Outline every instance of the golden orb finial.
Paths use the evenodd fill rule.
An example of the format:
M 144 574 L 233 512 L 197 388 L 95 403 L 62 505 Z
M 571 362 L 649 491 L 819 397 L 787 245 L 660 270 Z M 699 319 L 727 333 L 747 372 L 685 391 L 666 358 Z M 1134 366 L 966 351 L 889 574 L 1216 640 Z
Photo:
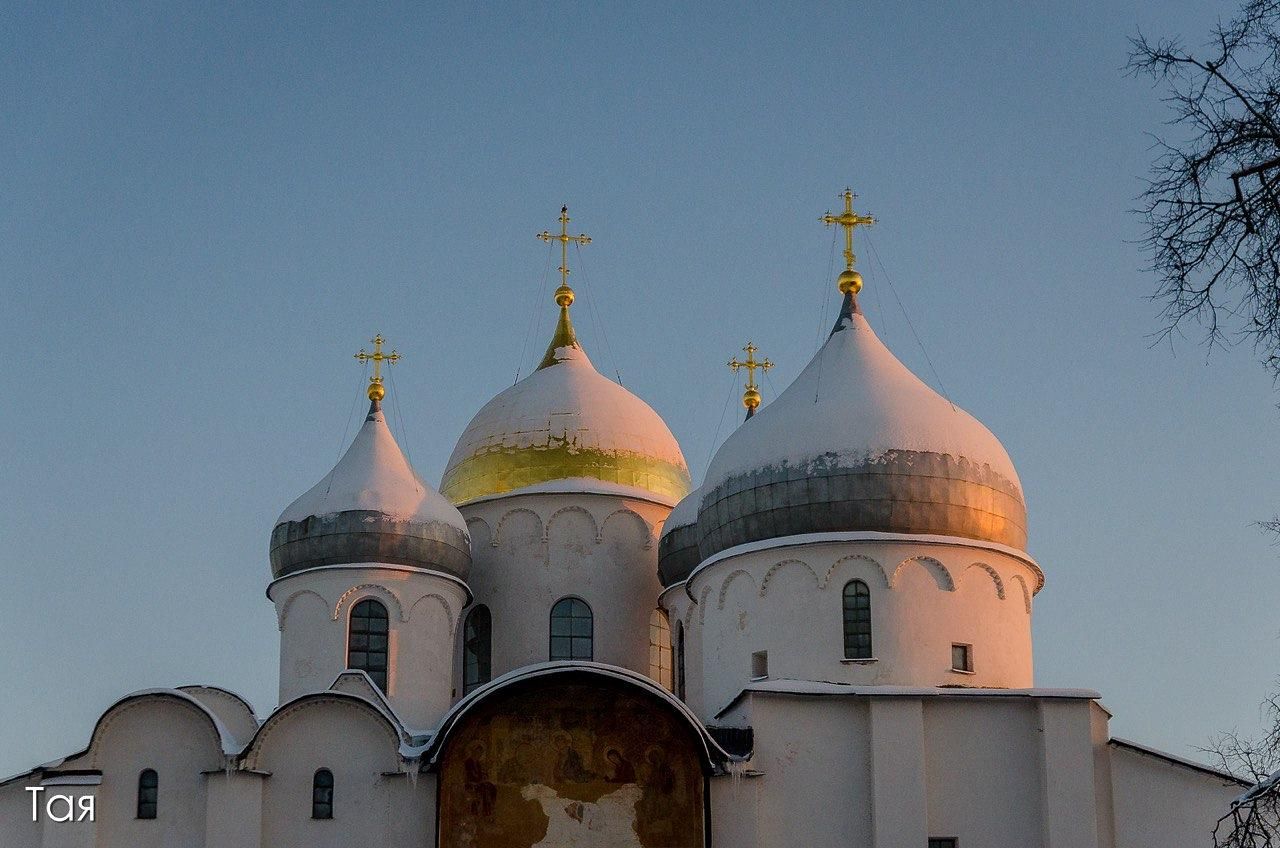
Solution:
M 862 286 L 862 276 L 853 269 L 856 258 L 852 248 L 853 230 L 859 226 L 869 226 L 876 223 L 874 217 L 867 215 L 857 215 L 851 206 L 856 195 L 847 187 L 841 196 L 844 202 L 844 212 L 839 215 L 826 214 L 819 220 L 827 226 L 838 225 L 845 229 L 845 249 L 843 253 L 846 263 L 846 268 L 838 277 L 838 289 L 845 294 L 857 294 Z
M 389 364 L 393 364 L 403 357 L 394 349 L 389 353 L 382 353 L 382 346 L 386 340 L 378 333 L 371 341 L 374 347 L 374 353 L 366 353 L 363 348 L 353 357 L 362 362 L 370 361 L 374 363 L 369 385 L 367 391 L 367 395 L 372 402 L 380 402 L 385 396 L 385 389 L 381 374 L 381 366 L 384 361 Z
M 747 410 L 747 419 L 752 416 L 761 403 L 761 396 L 755 377 L 755 370 L 766 371 L 773 367 L 773 363 L 767 358 L 757 361 L 753 355 L 759 350 L 750 340 L 743 349 L 747 355 L 745 361 L 740 361 L 735 357 L 728 362 L 728 366 L 736 373 L 744 367 L 748 373 L 742 401 L 744 406 Z

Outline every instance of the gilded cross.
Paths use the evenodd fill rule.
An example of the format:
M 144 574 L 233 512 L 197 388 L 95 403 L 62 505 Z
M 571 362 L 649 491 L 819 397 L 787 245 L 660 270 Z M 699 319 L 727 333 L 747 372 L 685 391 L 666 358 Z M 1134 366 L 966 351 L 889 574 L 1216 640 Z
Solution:
M 743 350 L 747 353 L 745 361 L 738 360 L 736 356 L 728 362 L 728 366 L 736 373 L 741 369 L 745 368 L 748 372 L 743 398 L 743 403 L 747 410 L 747 418 L 751 417 L 760 404 L 761 398 L 758 385 L 755 379 L 755 370 L 766 371 L 773 367 L 773 363 L 767 358 L 760 360 L 756 360 L 754 354 L 759 350 L 750 340 Z
M 845 249 L 843 253 L 846 263 L 846 270 L 840 275 L 839 282 L 841 291 L 851 290 L 855 295 L 861 287 L 861 275 L 854 271 L 855 255 L 853 251 L 853 232 L 857 226 L 867 226 L 877 223 L 871 215 L 857 215 L 851 206 L 856 195 L 847 187 L 842 195 L 844 202 L 844 212 L 839 215 L 826 214 L 819 220 L 827 226 L 838 225 L 845 229 Z
M 562 206 L 559 221 L 561 225 L 561 232 L 557 234 L 547 231 L 537 234 L 537 238 L 547 242 L 557 241 L 561 243 L 562 251 L 562 260 L 559 269 L 562 281 L 555 294 L 556 303 L 565 308 L 573 303 L 574 294 L 567 282 L 569 271 L 567 264 L 567 247 L 569 243 L 584 245 L 591 243 L 591 238 L 585 234 L 569 235 L 566 227 L 571 220 L 567 214 L 567 206 Z
M 373 361 L 373 371 L 367 393 L 371 401 L 381 401 L 385 395 L 385 390 L 382 384 L 381 366 L 384 361 L 391 365 L 403 357 L 394 349 L 389 353 L 383 353 L 382 347 L 386 340 L 378 333 L 371 341 L 374 347 L 373 353 L 366 353 L 363 348 L 353 357 L 362 362 Z

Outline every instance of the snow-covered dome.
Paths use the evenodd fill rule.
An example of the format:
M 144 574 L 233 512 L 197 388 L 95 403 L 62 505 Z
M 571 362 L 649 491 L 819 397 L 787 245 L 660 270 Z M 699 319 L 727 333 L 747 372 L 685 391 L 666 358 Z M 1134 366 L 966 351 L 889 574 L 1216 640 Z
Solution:
M 744 543 L 817 532 L 866 531 L 940 535 L 987 541 L 1022 549 L 1026 543 L 1026 514 L 1019 478 L 1003 446 L 983 424 L 936 393 L 897 360 L 875 334 L 856 304 L 860 278 L 846 289 L 841 313 L 829 338 L 796 380 L 774 401 L 737 429 L 714 455 L 705 480 L 696 528 L 702 558 Z
M 475 415 L 457 442 L 442 479 L 441 492 L 456 505 L 514 491 L 573 491 L 630 494 L 674 506 L 690 489 L 690 479 L 682 451 L 668 427 L 653 409 L 626 389 L 598 373 L 577 340 L 568 315 L 573 293 L 564 286 L 556 292 L 561 311 L 555 334 L 540 365 L 532 374 L 497 395 Z
M 371 408 L 359 432 L 336 466 L 315 486 L 292 503 L 281 515 L 271 536 L 270 557 L 274 577 L 318 566 L 370 562 L 404 565 L 443 571 L 465 579 L 470 566 L 470 542 L 464 518 L 448 500 L 422 481 L 409 464 L 387 426 L 381 406 L 371 387 Z
M 702 489 L 695 489 L 678 503 L 668 516 L 663 526 L 658 548 L 658 569 L 662 586 L 667 587 L 686 579 L 701 560 L 698 550 L 697 521 Z

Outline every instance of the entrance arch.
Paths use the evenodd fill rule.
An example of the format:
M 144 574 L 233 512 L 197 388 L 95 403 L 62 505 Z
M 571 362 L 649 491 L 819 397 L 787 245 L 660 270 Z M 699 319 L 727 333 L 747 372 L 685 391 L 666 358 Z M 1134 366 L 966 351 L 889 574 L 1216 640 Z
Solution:
M 692 716 L 653 687 L 631 680 L 628 673 L 604 673 L 602 668 L 565 664 L 560 668 L 534 667 L 534 673 L 510 675 L 481 690 L 446 719 L 437 738 L 439 848 L 530 848 L 553 845 L 585 848 L 702 848 L 706 844 L 707 778 L 716 766 L 712 758 L 723 754 Z

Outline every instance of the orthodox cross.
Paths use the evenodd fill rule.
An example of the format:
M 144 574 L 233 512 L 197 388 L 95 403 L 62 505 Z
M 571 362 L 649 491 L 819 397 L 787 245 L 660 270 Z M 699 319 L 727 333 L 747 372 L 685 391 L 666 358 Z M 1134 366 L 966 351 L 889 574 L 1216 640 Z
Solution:
M 759 350 L 750 340 L 743 350 L 747 353 L 745 361 L 738 360 L 736 356 L 728 362 L 728 366 L 736 373 L 741 369 L 745 368 L 748 372 L 743 398 L 743 403 L 747 410 L 747 418 L 750 418 L 761 403 L 761 396 L 755 378 L 755 371 L 759 369 L 766 372 L 773 367 L 773 363 L 767 358 L 757 361 L 753 355 Z
M 403 357 L 394 349 L 389 353 L 383 353 L 382 346 L 386 340 L 378 333 L 371 341 L 374 347 L 374 353 L 366 353 L 363 348 L 353 357 L 363 363 L 373 361 L 373 371 L 367 393 L 371 401 L 380 401 L 385 395 L 385 390 L 382 384 L 381 366 L 384 361 L 391 365 Z
M 566 228 L 571 219 L 567 214 L 567 206 L 562 206 L 559 221 L 561 225 L 561 232 L 557 234 L 547 231 L 537 234 L 537 238 L 549 243 L 553 241 L 561 242 L 562 252 L 562 260 L 559 269 L 562 281 L 555 294 L 556 303 L 564 308 L 573 303 L 574 294 L 567 282 L 569 271 L 567 264 L 567 247 L 569 243 L 584 245 L 591 243 L 591 238 L 585 234 L 569 235 Z
M 855 295 L 861 287 L 861 276 L 854 271 L 855 255 L 852 248 L 854 229 L 859 226 L 868 226 L 875 223 L 875 219 L 869 215 L 858 215 L 853 211 L 852 204 L 856 195 L 847 187 L 842 196 L 844 201 L 844 212 L 839 215 L 826 214 L 819 220 L 827 226 L 838 225 L 845 229 L 845 249 L 843 253 L 846 263 L 846 269 L 840 276 L 839 281 L 841 292 L 851 287 Z

